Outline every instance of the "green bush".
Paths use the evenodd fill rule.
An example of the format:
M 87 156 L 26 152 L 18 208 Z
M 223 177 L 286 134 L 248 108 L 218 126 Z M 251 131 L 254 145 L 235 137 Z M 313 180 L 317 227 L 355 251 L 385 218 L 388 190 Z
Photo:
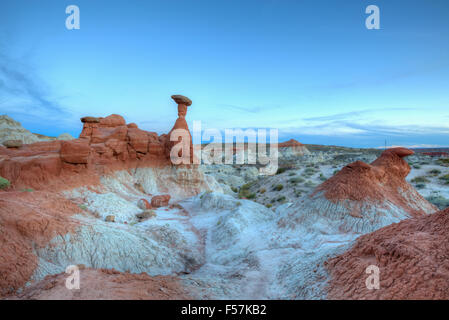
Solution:
M 421 169 L 421 166 L 419 165 L 413 165 L 413 168 L 416 169 Z
M 319 177 L 319 178 L 321 181 L 325 181 L 328 179 L 321 173 Z
M 449 184 L 449 174 L 445 174 L 447 175 L 440 176 L 439 179 L 443 181 L 445 184 Z
M 430 182 L 426 177 L 422 176 L 418 176 L 411 180 L 411 182 L 416 183 L 426 183 Z
M 304 173 L 308 175 L 312 175 L 316 173 L 316 170 L 313 168 L 306 168 L 304 172 Z
M 427 186 L 426 185 L 425 183 L 419 183 L 414 186 L 418 189 L 423 189 Z
M 445 208 L 449 207 L 449 199 L 447 199 L 441 196 L 431 196 L 426 198 L 428 201 L 436 206 L 441 210 L 445 209 Z
M 282 196 L 276 199 L 278 200 L 275 201 L 279 202 L 283 202 L 287 199 L 286 198 L 285 196 Z
M 231 189 L 234 193 L 238 193 L 239 192 L 238 188 L 234 187 L 231 187 Z
M 312 188 L 315 187 L 315 184 L 311 181 L 310 180 L 308 181 L 303 185 L 308 188 Z
M 271 208 L 272 206 L 272 204 L 268 203 L 270 204 L 266 204 L 267 209 L 268 208 Z
M 263 188 L 258 191 L 262 194 L 263 194 L 267 191 L 265 190 L 267 189 Z
M 275 186 L 274 189 L 276 191 L 280 191 L 284 188 L 282 184 L 279 184 Z
M 438 159 L 438 161 L 437 161 L 439 165 L 441 165 L 447 167 L 449 166 L 449 159 Z
M 288 180 L 290 183 L 294 184 L 299 183 L 303 183 L 305 180 L 301 177 L 294 177 L 296 178 L 292 178 Z
M 294 172 L 292 172 L 287 175 L 289 176 L 294 176 L 297 174 Z
M 279 167 L 276 173 L 276 174 L 280 174 L 284 173 L 287 169 L 288 168 L 282 167 L 280 169 Z
M 256 195 L 255 193 L 251 193 L 250 188 L 254 183 L 253 181 L 242 186 L 239 191 L 238 196 L 240 199 L 244 198 L 249 199 L 253 199 L 257 196 Z
M 435 176 L 441 174 L 441 171 L 437 169 L 433 169 L 433 170 L 428 171 L 428 174 L 434 175 Z
M 35 190 L 31 188 L 25 188 L 20 191 L 25 192 L 32 192 Z
M 9 187 L 10 186 L 10 182 L 6 179 L 2 177 L 0 177 L 0 189 L 5 189 Z

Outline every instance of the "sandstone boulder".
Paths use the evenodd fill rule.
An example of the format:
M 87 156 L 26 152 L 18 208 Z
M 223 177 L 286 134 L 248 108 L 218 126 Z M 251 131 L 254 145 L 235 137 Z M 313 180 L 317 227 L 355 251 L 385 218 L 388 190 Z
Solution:
M 151 209 L 152 207 L 150 203 L 149 204 L 148 200 L 144 199 L 140 199 L 137 204 L 140 209 L 144 210 Z
M 151 206 L 156 208 L 168 206 L 169 201 L 171 197 L 170 195 L 156 195 L 158 196 L 154 196 L 151 200 Z

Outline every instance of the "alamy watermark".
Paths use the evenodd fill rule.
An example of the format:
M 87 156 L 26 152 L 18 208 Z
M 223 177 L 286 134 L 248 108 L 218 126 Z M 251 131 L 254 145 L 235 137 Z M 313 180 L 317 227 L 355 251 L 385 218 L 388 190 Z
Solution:
M 365 272 L 369 275 L 365 282 L 366 288 L 369 290 L 376 290 L 380 289 L 380 270 L 378 266 L 374 265 L 371 265 L 366 268 Z
M 65 272 L 70 275 L 66 278 L 66 280 L 65 285 L 68 290 L 79 290 L 80 288 L 80 274 L 79 267 L 76 265 L 70 265 L 66 268 Z
M 183 164 L 247 164 L 258 165 L 260 175 L 274 175 L 278 168 L 278 129 L 224 129 L 224 131 L 213 128 L 203 130 L 201 121 L 193 121 L 193 140 L 189 131 L 185 129 L 176 129 L 171 132 L 169 141 L 178 142 L 171 148 L 170 155 L 171 162 L 176 165 Z M 195 146 L 191 141 L 195 140 Z M 202 144 L 207 140 L 208 144 Z

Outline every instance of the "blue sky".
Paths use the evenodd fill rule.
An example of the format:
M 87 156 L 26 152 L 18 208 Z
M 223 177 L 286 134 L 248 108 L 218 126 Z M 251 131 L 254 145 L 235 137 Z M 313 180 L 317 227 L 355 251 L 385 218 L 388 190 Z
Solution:
M 173 94 L 185 94 L 194 101 L 187 115 L 189 123 L 201 119 L 203 128 L 279 128 L 280 141 L 295 138 L 304 143 L 329 144 L 362 147 L 378 147 L 384 144 L 410 146 L 449 146 L 449 2 L 445 0 L 370 1 L 358 0 L 293 0 L 212 0 L 204 1 L 182 0 L 139 1 L 66 0 L 48 1 L 2 0 L 0 6 L 0 114 L 8 114 L 34 132 L 50 135 L 68 132 L 77 137 L 81 129 L 80 116 L 102 116 L 117 113 L 147 130 L 167 133 L 177 117 L 176 106 L 169 96 Z M 65 25 L 65 7 L 73 3 L 80 8 L 81 30 L 66 30 Z M 372 3 L 380 8 L 380 30 L 366 30 L 365 25 L 365 8 Z

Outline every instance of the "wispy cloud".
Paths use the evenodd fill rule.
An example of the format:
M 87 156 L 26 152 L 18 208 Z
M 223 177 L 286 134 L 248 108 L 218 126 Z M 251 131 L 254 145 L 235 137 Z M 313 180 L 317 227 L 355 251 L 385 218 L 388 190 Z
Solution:
M 333 115 L 314 117 L 307 118 L 303 118 L 302 120 L 307 121 L 323 121 L 342 120 L 346 120 L 356 118 L 367 114 L 379 112 L 392 111 L 408 111 L 415 110 L 415 108 L 384 108 L 380 109 L 368 109 L 357 111 L 333 114 Z
M 219 107 L 233 110 L 241 111 L 249 113 L 258 113 L 263 111 L 269 108 L 270 107 L 254 106 L 241 106 L 226 104 L 220 104 Z
M 67 114 L 67 110 L 63 107 L 57 99 L 52 98 L 48 90 L 41 79 L 36 75 L 31 67 L 7 57 L 5 54 L 0 54 L 0 110 L 9 110 L 13 107 L 16 112 L 42 111 L 49 113 Z

